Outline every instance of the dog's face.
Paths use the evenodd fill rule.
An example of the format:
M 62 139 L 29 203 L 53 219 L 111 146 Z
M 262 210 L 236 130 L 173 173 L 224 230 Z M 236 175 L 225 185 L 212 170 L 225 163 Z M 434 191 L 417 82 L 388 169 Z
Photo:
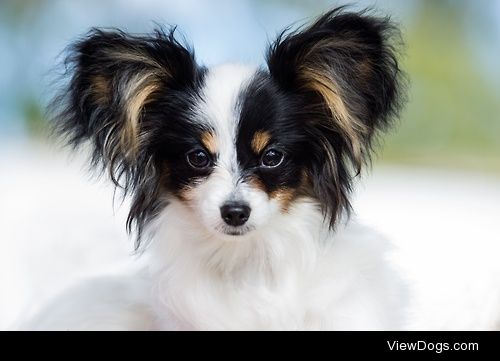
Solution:
M 308 134 L 301 115 L 301 102 L 287 96 L 265 72 L 251 68 L 234 65 L 224 65 L 206 71 L 191 105 L 192 112 L 178 131 L 172 128 L 165 131 L 169 138 L 174 137 L 178 140 L 177 146 L 172 146 L 172 139 L 160 141 L 165 146 L 164 163 L 167 182 L 166 192 L 176 197 L 187 205 L 192 213 L 192 217 L 208 230 L 230 236 L 241 236 L 273 221 L 275 215 L 286 213 L 296 198 L 303 196 L 310 190 L 308 157 L 314 149 L 309 145 L 313 140 Z
M 159 31 L 148 37 L 131 36 L 118 31 L 93 31 L 84 39 L 73 46 L 70 60 L 72 77 L 63 97 L 57 99 L 55 103 L 64 104 L 58 117 L 61 130 L 69 135 L 74 145 L 89 139 L 94 147 L 94 162 L 103 164 L 117 184 L 121 183 L 133 196 L 128 226 L 137 225 L 139 231 L 173 199 L 185 205 L 199 226 L 223 239 L 235 239 L 270 224 L 277 215 L 286 215 L 298 199 L 303 198 L 316 202 L 332 226 L 342 210 L 349 210 L 348 196 L 353 179 L 368 156 L 376 131 L 386 128 L 398 109 L 400 74 L 391 39 L 393 28 L 387 20 L 333 10 L 302 31 L 281 35 L 267 53 L 267 68 L 258 69 L 233 65 L 220 66 L 208 69 L 196 63 L 192 52 L 176 40 L 173 35 Z

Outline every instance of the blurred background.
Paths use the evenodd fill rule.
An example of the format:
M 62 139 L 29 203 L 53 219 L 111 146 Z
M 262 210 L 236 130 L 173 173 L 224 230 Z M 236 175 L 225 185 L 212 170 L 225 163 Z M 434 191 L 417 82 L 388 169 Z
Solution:
M 8 326 L 17 316 L 67 283 L 127 258 L 131 248 L 123 227 L 124 207 L 112 203 L 112 191 L 105 182 L 91 181 L 84 168 L 84 153 L 70 157 L 48 135 L 44 109 L 54 90 L 50 85 L 61 70 L 57 65 L 66 46 L 93 26 L 118 27 L 131 32 L 149 32 L 156 24 L 176 24 L 195 49 L 199 62 L 209 65 L 230 61 L 257 64 L 263 63 L 266 46 L 279 31 L 290 24 L 302 22 L 337 5 L 351 4 L 353 9 L 374 8 L 378 14 L 388 14 L 401 25 L 406 43 L 402 64 L 410 77 L 409 101 L 398 127 L 388 136 L 376 159 L 373 174 L 362 181 L 355 202 L 358 217 L 390 237 L 401 247 L 397 258 L 415 284 L 429 294 L 418 300 L 421 325 L 444 328 L 445 318 L 457 328 L 485 328 L 497 320 L 490 316 L 454 319 L 451 311 L 477 308 L 500 311 L 500 273 L 497 260 L 500 252 L 498 223 L 500 209 L 500 1 L 490 0 L 384 0 L 374 1 L 224 0 L 216 1 L 182 0 L 130 0 L 126 1 L 0 0 L 0 250 L 0 329 Z M 449 299 L 459 291 L 482 296 L 453 302 L 455 307 L 447 307 Z M 482 280 L 471 286 L 463 279 Z

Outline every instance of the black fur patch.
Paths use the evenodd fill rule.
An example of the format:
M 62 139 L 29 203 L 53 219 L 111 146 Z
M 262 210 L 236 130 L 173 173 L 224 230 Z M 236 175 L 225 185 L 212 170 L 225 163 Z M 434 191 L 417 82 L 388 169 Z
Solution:
M 189 109 L 196 103 L 206 70 L 196 64 L 193 52 L 174 37 L 174 28 L 167 33 L 160 29 L 155 31 L 151 36 L 132 36 L 117 30 L 107 31 L 94 29 L 71 47 L 66 62 L 69 83 L 52 103 L 52 107 L 56 114 L 55 121 L 56 130 L 67 138 L 70 144 L 77 146 L 86 141 L 90 141 L 92 148 L 92 163 L 108 171 L 114 183 L 132 195 L 132 203 L 127 222 L 128 229 L 137 228 L 139 241 L 144 225 L 162 209 L 161 193 L 164 188 L 174 192 L 184 186 L 188 179 L 199 175 L 182 167 L 185 152 L 195 145 L 193 139 L 197 139 L 203 130 L 192 121 Z M 142 100 L 142 90 L 146 85 L 151 86 L 138 114 L 136 133 L 132 134 L 136 140 L 124 135 L 128 130 L 128 108 L 131 89 L 138 93 L 137 99 Z M 148 82 L 128 83 L 142 73 Z M 165 178 L 166 173 L 178 175 Z M 168 168 L 177 170 L 170 173 Z
M 272 80 L 267 72 L 262 71 L 257 73 L 248 86 L 240 94 L 241 109 L 236 140 L 238 161 L 242 169 L 245 178 L 257 178 L 265 187 L 266 192 L 270 194 L 280 188 L 298 188 L 301 183 L 301 175 L 302 169 L 308 161 L 308 139 L 306 124 L 301 116 L 303 102 L 301 98 L 291 94 L 287 94 L 280 89 L 276 82 Z M 277 149 L 285 154 L 284 162 L 276 168 L 260 167 L 261 153 L 257 155 L 251 145 L 255 132 L 264 131 L 270 135 L 271 139 L 267 148 Z
M 404 78 L 397 60 L 397 47 L 400 42 L 400 34 L 388 18 L 378 18 L 362 13 L 346 12 L 342 7 L 326 13 L 310 26 L 294 32 L 284 31 L 268 50 L 267 60 L 271 77 L 274 83 L 273 89 L 279 88 L 280 99 L 286 99 L 281 107 L 286 114 L 279 116 L 303 130 L 306 140 L 296 152 L 304 153 L 315 196 L 322 205 L 332 227 L 342 210 L 350 211 L 349 195 L 354 176 L 360 173 L 362 163 L 369 161 L 373 143 L 378 132 L 388 128 L 397 116 L 404 97 L 402 93 Z M 345 107 L 331 111 L 332 105 L 324 95 L 329 90 L 337 91 L 329 94 L 334 101 Z M 276 129 L 282 128 L 281 123 Z
M 286 31 L 270 47 L 267 58 L 268 70 L 260 70 L 240 95 L 239 107 L 241 111 L 236 142 L 238 159 L 245 177 L 254 180 L 270 194 L 278 192 L 289 201 L 295 190 L 316 198 L 332 227 L 343 210 L 350 211 L 349 196 L 353 179 L 360 171 L 362 163 L 369 159 L 373 142 L 378 132 L 389 127 L 401 104 L 402 75 L 396 57 L 397 32 L 388 19 L 375 18 L 364 13 L 351 13 L 336 9 L 322 16 L 312 25 L 294 32 Z M 127 223 L 128 230 L 138 229 L 137 247 L 145 225 L 166 205 L 163 201 L 164 194 L 181 197 L 185 189 L 210 174 L 212 168 L 197 170 L 187 165 L 185 156 L 188 151 L 203 147 L 202 134 L 209 131 L 193 113 L 200 100 L 206 69 L 197 65 L 192 51 L 176 39 L 173 30 L 166 32 L 158 30 L 149 36 L 132 36 L 119 31 L 94 29 L 70 48 L 67 62 L 69 82 L 52 104 L 56 112 L 56 127 L 75 147 L 88 140 L 92 147 L 92 164 L 101 166 L 108 171 L 114 183 L 132 195 L 132 204 Z M 256 132 L 264 132 L 269 138 L 268 146 L 286 154 L 283 163 L 275 168 L 259 167 L 262 154 L 257 154 L 251 142 Z

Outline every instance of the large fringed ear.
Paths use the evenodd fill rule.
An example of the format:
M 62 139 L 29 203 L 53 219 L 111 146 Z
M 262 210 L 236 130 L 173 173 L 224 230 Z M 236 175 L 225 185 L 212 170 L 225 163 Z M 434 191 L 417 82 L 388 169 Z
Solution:
M 193 52 L 174 37 L 175 28 L 168 32 L 158 29 L 152 35 L 134 36 L 118 30 L 105 30 L 94 29 L 70 47 L 66 63 L 68 81 L 54 100 L 50 109 L 53 115 L 56 132 L 66 137 L 69 144 L 76 146 L 88 142 L 92 153 L 92 165 L 99 165 L 108 172 L 113 183 L 132 195 L 131 207 L 127 221 L 127 230 L 137 229 L 136 247 L 139 247 L 143 227 L 157 215 L 161 207 L 161 170 L 155 159 L 156 135 L 162 132 L 163 123 L 169 121 L 168 116 L 160 119 L 148 116 L 157 103 L 175 108 L 179 106 L 175 100 L 193 93 L 205 69 L 197 66 Z
M 352 178 L 361 171 L 362 166 L 370 157 L 373 141 L 378 131 L 387 129 L 398 113 L 402 100 L 403 77 L 397 59 L 397 50 L 401 38 L 398 31 L 387 18 L 377 18 L 365 12 L 359 13 L 346 12 L 342 7 L 326 13 L 311 25 L 294 32 L 284 31 L 271 46 L 266 57 L 271 77 L 278 83 L 282 90 L 300 97 L 305 105 L 304 111 L 309 133 L 317 139 L 316 149 L 321 152 L 311 170 L 311 177 L 316 195 L 322 204 L 332 226 L 342 210 L 350 210 L 348 197 L 352 184 Z
M 142 148 L 148 139 L 147 131 L 148 127 L 144 120 L 145 108 L 160 94 L 166 95 L 169 91 L 188 86 L 195 81 L 197 69 L 193 53 L 174 38 L 174 29 L 167 33 L 159 29 L 149 36 L 133 36 L 117 30 L 107 31 L 94 29 L 82 39 L 71 46 L 66 64 L 70 79 L 59 97 L 54 100 L 53 104 L 56 109 L 56 125 L 59 132 L 67 136 L 69 142 L 75 146 L 89 139 L 92 147 L 94 164 L 101 163 L 109 172 L 116 185 L 122 180 L 126 189 L 137 177 L 137 167 Z

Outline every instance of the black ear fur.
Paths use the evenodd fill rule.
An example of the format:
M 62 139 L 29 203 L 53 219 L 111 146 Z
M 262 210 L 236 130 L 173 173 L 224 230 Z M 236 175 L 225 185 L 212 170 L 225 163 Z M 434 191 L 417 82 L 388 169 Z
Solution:
M 283 91 L 294 94 L 304 101 L 304 111 L 310 135 L 314 138 L 313 153 L 316 161 L 311 167 L 310 173 L 315 194 L 322 204 L 332 227 L 342 210 L 350 210 L 349 196 L 353 177 L 360 172 L 363 164 L 369 161 L 373 142 L 378 131 L 387 129 L 391 124 L 391 120 L 397 117 L 403 98 L 402 90 L 404 77 L 397 61 L 397 49 L 401 38 L 397 29 L 388 18 L 377 18 L 364 12 L 358 13 L 348 12 L 343 8 L 337 8 L 323 15 L 310 26 L 291 32 L 287 30 L 280 34 L 268 51 L 267 60 L 271 76 L 281 87 Z
M 69 48 L 69 54 L 66 60 L 66 71 L 69 81 L 52 103 L 51 110 L 54 115 L 54 124 L 57 132 L 66 137 L 69 144 L 77 146 L 88 140 L 91 146 L 93 165 L 100 165 L 109 172 L 111 178 L 116 185 L 133 194 L 132 204 L 127 223 L 129 231 L 135 223 L 140 235 L 142 226 L 158 209 L 160 176 L 150 148 L 154 147 L 155 129 L 161 126 L 157 120 L 149 120 L 145 115 L 151 103 L 159 97 L 165 98 L 170 94 L 182 92 L 186 89 L 195 88 L 200 74 L 203 70 L 196 65 L 194 53 L 175 38 L 174 28 L 167 32 L 159 28 L 150 36 L 133 36 L 118 30 L 107 30 L 93 29 L 84 37 Z
M 132 36 L 118 30 L 106 31 L 94 28 L 81 40 L 72 45 L 66 60 L 67 72 L 71 77 L 69 83 L 53 103 L 57 109 L 56 124 L 58 131 L 67 136 L 70 144 L 79 145 L 82 141 L 90 140 L 93 146 L 93 163 L 101 162 L 109 171 L 114 182 L 118 185 L 118 180 L 124 177 L 125 184 L 133 178 L 134 166 L 141 144 L 145 141 L 142 131 L 145 126 L 141 124 L 143 109 L 158 93 L 187 86 L 194 83 L 197 69 L 193 53 L 175 40 L 173 28 L 168 34 L 159 28 L 152 36 Z

